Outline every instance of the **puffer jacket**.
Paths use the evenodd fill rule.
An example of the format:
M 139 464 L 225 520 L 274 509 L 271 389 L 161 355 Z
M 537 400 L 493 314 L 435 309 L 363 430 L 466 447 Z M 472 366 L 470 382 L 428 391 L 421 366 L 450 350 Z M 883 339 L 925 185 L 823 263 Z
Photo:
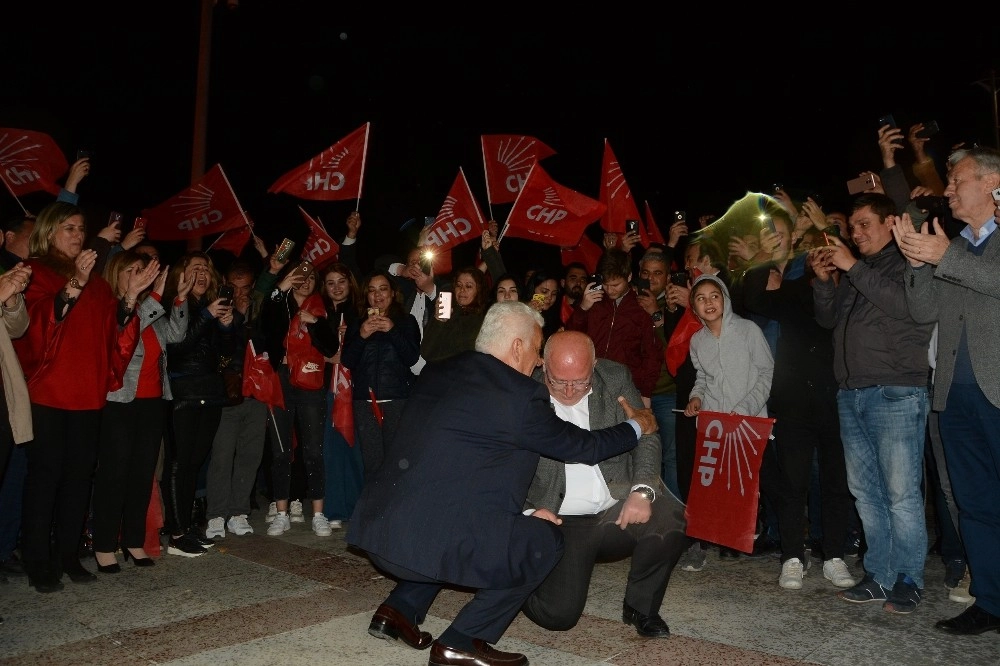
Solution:
M 408 397 L 416 377 L 410 369 L 420 356 L 420 332 L 416 319 L 408 313 L 398 313 L 391 316 L 394 325 L 390 331 L 373 333 L 366 339 L 361 337 L 360 330 L 363 320 L 350 322 L 346 333 L 341 359 L 350 371 L 354 387 L 353 396 L 356 401 L 369 399 L 368 387 L 372 388 L 377 400 L 404 399 Z
M 206 298 L 194 299 L 188 296 L 189 306 L 188 326 L 183 340 L 177 343 L 167 345 L 168 372 L 171 378 L 182 376 L 190 376 L 218 372 L 220 364 L 220 356 L 232 357 L 235 351 L 233 330 L 242 320 L 237 322 L 235 318 L 232 326 L 226 328 L 205 309 L 209 302 Z

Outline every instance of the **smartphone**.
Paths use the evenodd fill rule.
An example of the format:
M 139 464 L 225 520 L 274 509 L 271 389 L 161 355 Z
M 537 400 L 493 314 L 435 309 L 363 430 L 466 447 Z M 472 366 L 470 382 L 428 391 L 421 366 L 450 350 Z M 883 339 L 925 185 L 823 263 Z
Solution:
M 847 181 L 847 186 L 849 194 L 857 194 L 873 188 L 875 187 L 875 180 L 873 174 L 866 174 L 866 175 Z
M 109 226 L 113 225 L 120 229 L 121 226 L 122 214 L 117 211 L 111 211 L 109 218 Z
M 220 298 L 223 298 L 222 305 L 227 306 L 232 306 L 234 297 L 234 287 L 231 285 L 221 285 L 218 294 Z
M 379 308 L 368 307 L 367 312 L 369 317 L 374 316 L 378 316 L 382 313 L 381 312 Z
M 651 288 L 650 281 L 648 278 L 640 278 L 642 277 L 634 279 L 633 283 L 637 290 L 640 295 L 644 292 L 649 292 Z
M 133 229 L 146 229 L 148 222 L 146 218 L 138 216 L 134 220 Z
M 540 304 L 544 303 L 546 299 L 546 295 L 541 293 L 536 293 L 532 295 L 532 302 Z
M 625 227 L 626 233 L 639 233 L 639 220 L 630 219 L 625 221 Z
M 939 132 L 939 127 L 937 121 L 931 120 L 923 123 L 923 129 L 916 134 L 917 137 L 922 138 L 930 138 Z
M 884 126 L 888 125 L 890 129 L 895 129 L 898 127 L 896 123 L 892 114 L 885 114 L 879 118 L 878 125 L 878 129 L 880 129 Z
M 687 271 L 678 271 L 676 272 L 671 272 L 669 276 L 669 282 L 677 286 L 686 287 L 688 286 L 689 275 Z
M 587 277 L 587 283 L 592 285 L 588 291 L 600 291 L 603 287 L 603 275 L 599 274 L 595 274 Z
M 419 264 L 422 272 L 426 275 L 431 275 L 434 256 L 433 252 L 430 250 L 425 250 L 420 255 Z
M 275 253 L 275 259 L 280 263 L 286 262 L 295 246 L 295 242 L 286 237 L 280 243 Z
M 674 216 L 675 222 L 682 222 L 686 220 L 686 211 L 680 210 L 674 212 Z
M 445 321 L 450 319 L 452 315 L 452 293 L 443 291 L 438 294 L 436 301 L 435 318 L 440 321 Z
M 774 193 L 778 193 L 783 191 L 783 184 L 779 183 L 774 183 L 772 186 L 772 190 Z
M 91 151 L 86 149 L 78 149 L 76 153 L 76 160 L 78 161 L 82 159 L 91 159 L 92 155 Z

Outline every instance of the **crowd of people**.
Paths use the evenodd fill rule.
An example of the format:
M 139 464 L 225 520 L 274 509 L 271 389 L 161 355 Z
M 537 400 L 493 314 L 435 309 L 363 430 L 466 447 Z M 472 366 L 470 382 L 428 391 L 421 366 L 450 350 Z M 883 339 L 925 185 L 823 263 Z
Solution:
M 256 237 L 248 256 L 220 262 L 208 251 L 190 250 L 168 267 L 140 228 L 124 234 L 116 222 L 91 235 L 75 191 L 88 171 L 86 157 L 74 164 L 59 200 L 4 225 L 0 357 L 7 418 L 0 425 L 0 569 L 47 593 L 121 571 L 116 552 L 139 567 L 156 564 L 146 550 L 150 510 L 161 504 L 166 554 L 197 558 L 222 539 L 253 534 L 248 518 L 260 494 L 268 499 L 267 536 L 280 537 L 302 521 L 320 538 L 347 524 L 347 538 L 398 584 L 372 618 L 370 634 L 431 651 L 431 663 L 528 664 L 525 657 L 492 648 L 518 612 L 552 631 L 573 628 L 583 611 L 591 569 L 598 560 L 632 558 L 622 617 L 646 638 L 670 636 L 659 609 L 673 570 L 700 571 L 713 550 L 721 557 L 777 557 L 776 583 L 785 590 L 801 590 L 811 552 L 823 560 L 822 573 L 846 603 L 878 602 L 889 613 L 912 613 L 925 595 L 924 561 L 935 548 L 946 561 L 949 596 L 969 606 L 934 626 L 957 635 L 1000 629 L 1000 573 L 990 557 L 1000 545 L 1000 362 L 997 221 L 1000 151 L 960 147 L 936 164 L 916 125 L 907 132 L 886 125 L 877 132 L 883 164 L 844 210 L 825 209 L 812 196 L 797 202 L 782 188 L 753 196 L 755 212 L 674 220 L 661 243 L 643 242 L 638 232 L 607 233 L 595 265 L 533 266 L 521 276 L 506 268 L 495 222 L 482 233 L 477 262 L 439 276 L 424 257 L 421 239 L 401 261 L 384 255 L 366 270 L 357 264 L 362 216 L 351 212 L 338 258 L 320 266 L 279 256 Z M 702 410 L 773 417 L 774 435 L 761 461 L 758 529 L 752 553 L 686 537 L 685 509 L 696 464 L 697 417 Z M 476 595 L 437 640 L 418 628 L 444 585 L 474 588 Z M 269 402 L 242 389 L 245 360 L 259 355 L 269 363 L 283 399 Z M 81 560 L 81 538 L 90 528 L 96 575 Z M 938 542 L 931 546 L 925 506 L 933 493 Z M 865 574 L 856 580 L 844 561 L 858 554 Z M 337 411 L 337 394 L 350 389 L 351 409 Z M 905 169 L 897 158 L 909 143 L 914 163 Z

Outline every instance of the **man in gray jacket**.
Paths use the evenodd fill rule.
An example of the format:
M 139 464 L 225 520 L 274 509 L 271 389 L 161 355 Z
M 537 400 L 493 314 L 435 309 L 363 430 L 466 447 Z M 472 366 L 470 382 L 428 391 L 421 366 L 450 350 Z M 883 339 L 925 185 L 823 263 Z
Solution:
M 843 241 L 831 236 L 832 245 L 811 250 L 810 263 L 817 277 L 814 283 L 814 310 L 818 324 L 833 330 L 834 373 L 839 387 L 837 397 L 849 488 L 854 496 L 868 546 L 864 559 L 865 577 L 856 585 L 837 594 L 850 603 L 882 602 L 885 611 L 904 614 L 914 611 L 923 593 L 927 535 L 922 493 L 923 453 L 928 407 L 928 349 L 933 323 L 918 324 L 911 316 L 904 295 L 903 277 L 905 262 L 891 234 L 896 220 L 894 202 L 884 194 L 864 194 L 854 200 L 849 221 L 850 235 L 861 257 L 857 258 Z
M 658 613 L 671 574 L 686 546 L 684 505 L 664 487 L 660 474 L 660 442 L 657 434 L 644 434 L 634 449 L 591 465 L 540 458 L 525 504 L 526 513 L 558 524 L 565 546 L 563 557 L 521 608 L 525 616 L 546 629 L 566 631 L 576 625 L 583 612 L 595 562 L 632 558 L 623 604 L 623 620 L 644 637 L 669 637 L 669 628 Z M 589 430 L 598 430 L 620 422 L 625 417 L 617 396 L 624 396 L 633 405 L 641 398 L 627 366 L 607 359 L 596 359 L 593 342 L 585 333 L 564 331 L 553 334 L 545 344 L 543 369 L 535 371 L 534 378 L 547 386 L 553 409 L 560 418 Z
M 949 159 L 950 171 L 945 194 L 954 217 L 968 223 L 958 236 L 949 240 L 936 218 L 931 234 L 926 221 L 918 234 L 905 221 L 893 232 L 906 259 L 906 297 L 911 313 L 921 322 L 938 322 L 939 333 L 932 408 L 940 413 L 939 423 L 955 499 L 959 509 L 959 525 L 973 579 L 971 590 L 976 602 L 956 617 L 935 623 L 937 629 L 962 636 L 1000 629 L 1000 568 L 995 563 L 1000 544 L 1000 392 L 1000 241 L 994 238 L 997 229 L 995 191 L 1000 185 L 1000 152 L 986 148 L 956 151 Z

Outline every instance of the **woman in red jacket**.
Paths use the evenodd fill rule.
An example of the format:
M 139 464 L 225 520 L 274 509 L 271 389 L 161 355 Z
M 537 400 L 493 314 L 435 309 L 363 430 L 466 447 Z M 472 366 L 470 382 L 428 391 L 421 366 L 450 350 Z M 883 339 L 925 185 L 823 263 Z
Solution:
M 70 204 L 56 201 L 40 211 L 29 241 L 31 281 L 25 293 L 30 322 L 26 334 L 14 343 L 27 380 L 35 438 L 25 445 L 27 472 L 25 479 L 21 545 L 23 564 L 31 585 L 41 593 L 62 589 L 61 574 L 66 573 L 73 582 L 85 583 L 96 577 L 79 563 L 78 548 L 88 508 L 98 448 L 100 415 L 109 391 L 120 387 L 122 376 L 138 340 L 138 321 L 132 316 L 138 295 L 152 283 L 160 269 L 157 260 L 131 275 L 123 298 L 116 298 L 106 281 L 93 271 L 98 253 L 84 248 L 85 230 L 83 210 Z M 55 521 L 56 554 L 50 554 L 50 531 Z

